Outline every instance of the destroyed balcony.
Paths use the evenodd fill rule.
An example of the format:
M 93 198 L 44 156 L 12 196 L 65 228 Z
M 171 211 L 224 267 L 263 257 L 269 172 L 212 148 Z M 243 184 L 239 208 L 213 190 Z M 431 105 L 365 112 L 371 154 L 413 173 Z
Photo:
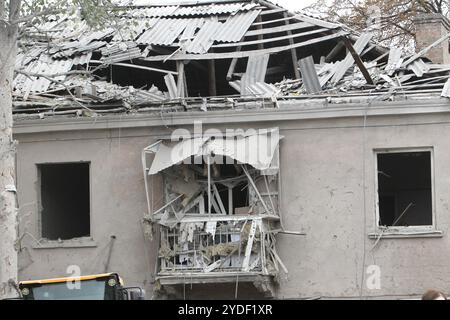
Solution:
M 162 286 L 190 283 L 223 283 L 236 281 L 258 283 L 259 288 L 270 286 L 281 268 L 285 269 L 276 251 L 276 234 L 281 231 L 279 211 L 279 137 L 278 128 L 223 136 L 206 136 L 184 139 L 180 141 L 159 141 L 143 150 L 143 162 L 149 211 L 144 221 L 159 230 L 159 253 L 157 279 Z M 155 194 L 157 189 L 154 180 L 156 176 L 160 177 L 163 186 L 161 195 Z M 152 199 L 164 198 L 165 204 L 154 210 Z

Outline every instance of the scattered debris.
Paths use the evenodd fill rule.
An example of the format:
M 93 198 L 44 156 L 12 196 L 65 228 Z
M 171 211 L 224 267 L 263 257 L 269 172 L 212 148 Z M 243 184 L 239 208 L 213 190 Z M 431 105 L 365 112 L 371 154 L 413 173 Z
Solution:
M 200 110 L 206 112 L 221 109 L 278 108 L 280 99 L 305 99 L 347 96 L 350 92 L 371 94 L 378 92 L 390 96 L 385 99 L 394 99 L 398 93 L 416 93 L 442 90 L 449 77 L 450 66 L 433 64 L 423 56 L 435 46 L 448 39 L 448 34 L 413 56 L 404 55 L 400 48 L 386 49 L 374 43 L 370 32 L 358 35 L 345 27 L 300 14 L 292 14 L 266 1 L 260 1 L 240 2 L 137 7 L 117 7 L 114 11 L 114 23 L 103 30 L 91 30 L 80 17 L 63 16 L 36 27 L 20 39 L 14 83 L 14 112 L 16 119 L 34 117 L 42 118 L 53 115 L 74 116 L 101 116 L 106 113 L 169 112 Z
M 164 180 L 166 204 L 153 212 L 149 212 L 145 217 L 145 222 L 160 225 L 161 244 L 159 253 L 160 267 L 158 274 L 159 279 L 178 277 L 183 282 L 183 274 L 188 273 L 191 278 L 207 273 L 227 275 L 235 275 L 243 272 L 257 276 L 275 276 L 278 272 L 279 258 L 275 253 L 274 238 L 269 237 L 280 231 L 280 219 L 276 204 L 278 200 L 278 165 L 278 146 L 280 138 L 277 128 L 232 135 L 186 139 L 180 142 L 160 141 L 144 149 L 143 158 L 151 157 L 153 161 L 143 161 L 146 181 L 156 174 L 161 174 Z M 147 189 L 148 199 L 153 190 Z M 245 151 L 252 147 L 250 154 Z M 176 154 L 180 157 L 169 157 Z

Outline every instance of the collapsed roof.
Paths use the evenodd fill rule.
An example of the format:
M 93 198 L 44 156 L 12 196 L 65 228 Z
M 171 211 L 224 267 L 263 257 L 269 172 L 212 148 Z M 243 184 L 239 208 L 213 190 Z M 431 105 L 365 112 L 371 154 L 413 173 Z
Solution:
M 400 48 L 385 49 L 373 42 L 371 32 L 357 34 L 345 26 L 328 22 L 300 13 L 290 13 L 285 9 L 263 0 L 243 1 L 230 0 L 214 3 L 117 7 L 111 14 L 111 25 L 101 30 L 92 30 L 82 18 L 70 16 L 52 17 L 44 24 L 30 28 L 20 40 L 14 83 L 14 113 L 16 118 L 43 117 L 54 115 L 98 116 L 104 113 L 167 112 L 197 109 L 205 111 L 220 108 L 246 108 L 258 102 L 258 106 L 277 106 L 277 99 L 328 97 L 331 103 L 334 98 L 351 94 L 370 95 L 378 93 L 385 99 L 392 99 L 399 93 L 438 92 L 445 96 L 450 96 L 450 84 L 445 85 L 449 77 L 450 66 L 434 64 L 422 57 L 426 50 L 412 56 L 405 56 Z

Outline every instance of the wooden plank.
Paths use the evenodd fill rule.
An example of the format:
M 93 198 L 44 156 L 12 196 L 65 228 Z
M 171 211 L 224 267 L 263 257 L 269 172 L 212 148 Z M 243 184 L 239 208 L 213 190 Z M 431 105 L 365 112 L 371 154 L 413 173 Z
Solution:
M 177 81 L 177 96 L 179 97 L 183 97 L 184 95 L 184 65 L 183 61 L 177 61 L 178 78 Z
M 247 272 L 249 271 L 249 262 L 251 257 L 251 253 L 255 236 L 257 226 L 257 222 L 256 220 L 252 220 L 252 224 L 251 225 L 246 248 L 245 253 L 244 259 L 242 265 L 242 271 Z
M 178 75 L 178 72 L 167 70 L 156 68 L 145 66 L 137 65 L 126 63 L 110 63 L 109 65 L 121 66 L 126 67 L 132 68 L 145 70 L 163 73 L 168 74 Z M 89 63 L 101 64 L 105 64 L 104 63 L 103 61 L 95 60 L 90 60 Z
M 208 80 L 209 86 L 209 96 L 216 96 L 217 94 L 216 82 L 216 78 L 215 61 L 213 60 L 208 60 L 208 76 L 209 82 Z
M 229 82 L 231 80 L 237 63 L 238 62 L 238 58 L 233 58 L 230 64 L 229 70 L 228 70 L 226 78 Z M 237 49 L 237 51 L 240 51 L 241 49 L 240 45 Z
M 342 28 L 341 27 L 341 25 L 333 23 L 328 22 L 314 18 L 303 15 L 299 15 L 298 19 L 303 21 L 306 22 L 307 22 L 316 26 L 332 29 Z
M 335 47 L 331 50 L 325 58 L 325 62 L 328 63 L 332 61 L 340 52 L 344 47 L 345 47 L 343 42 L 341 41 L 339 41 Z
M 242 46 L 257 45 L 255 44 L 266 43 L 272 43 L 278 41 L 285 40 L 289 40 L 293 43 L 292 39 L 309 35 L 312 35 L 317 33 L 329 31 L 329 30 L 325 28 L 320 28 L 322 29 L 318 29 L 301 33 L 287 35 L 276 37 L 260 40 L 245 41 L 236 43 L 225 43 L 211 46 L 214 48 L 219 48 L 230 47 L 239 46 L 238 48 Z
M 313 39 L 291 45 L 281 46 L 272 48 L 268 48 L 261 50 L 254 50 L 235 52 L 217 53 L 195 54 L 185 54 L 179 53 L 171 57 L 169 60 L 198 60 L 221 59 L 225 59 L 240 58 L 269 53 L 267 54 L 271 54 L 289 50 L 292 48 L 298 48 L 322 42 L 341 37 L 348 34 L 348 32 L 342 31 L 329 35 Z M 163 54 L 162 56 L 158 56 L 148 57 L 143 60 L 147 61 L 162 61 L 168 58 Z
M 174 99 L 177 98 L 177 86 L 173 76 L 170 74 L 166 74 L 168 75 L 164 76 L 165 83 L 167 87 L 169 94 L 170 98 Z
M 361 58 L 362 57 L 368 53 L 369 52 L 376 48 L 376 46 L 377 45 L 373 44 L 371 45 L 360 54 Z
M 222 214 L 227 214 L 225 209 L 221 198 L 218 190 L 215 184 L 213 183 L 212 185 L 214 194 L 216 198 L 216 200 Z
M 264 41 L 263 43 L 264 38 L 263 34 L 259 34 L 261 35 L 258 35 L 258 49 L 264 49 Z M 257 21 L 261 22 L 262 20 L 261 21 L 261 17 L 259 14 L 257 18 L 256 22 Z M 258 30 L 262 30 L 264 28 L 260 25 L 258 25 L 257 28 Z
M 358 67 L 361 71 L 364 77 L 368 84 L 374 85 L 374 83 L 367 69 L 364 64 L 359 55 L 356 51 L 351 42 L 347 37 L 343 37 L 343 40 L 344 44 L 349 51 L 356 63 Z
M 291 17 L 283 18 L 271 20 L 258 22 L 253 23 L 251 26 L 256 26 L 270 24 L 280 22 L 282 22 L 286 20 L 290 20 L 298 18 L 298 16 L 293 16 Z
M 300 79 L 300 73 L 298 69 L 298 65 L 297 62 L 298 60 L 296 50 L 295 48 L 292 48 L 291 51 L 292 62 L 294 71 L 294 74 L 296 79 Z M 288 36 L 292 36 L 292 32 L 291 30 L 287 30 L 287 34 Z M 291 37 L 289 40 L 290 45 L 293 45 L 294 43 L 293 39 Z M 286 20 L 285 22 L 286 26 L 289 26 L 289 21 Z M 287 15 L 288 14 L 284 13 L 284 16 L 287 17 Z
M 348 69 L 354 64 L 355 60 L 354 53 L 349 52 L 344 60 L 338 63 L 335 68 L 335 73 L 332 79 L 332 83 L 335 84 L 341 80 L 344 76 Z M 358 55 L 362 52 L 367 45 L 371 39 L 373 35 L 370 33 L 363 33 L 358 39 L 355 43 L 355 46 L 351 45 L 351 48 L 354 48 L 354 52 Z M 342 37 L 344 44 L 349 49 L 348 43 L 352 44 L 348 38 Z
M 298 22 L 300 23 L 291 24 L 287 27 L 288 26 L 281 26 L 269 28 L 259 29 L 255 30 L 251 30 L 246 33 L 245 32 L 245 37 L 260 35 L 265 34 L 269 34 L 276 33 L 285 32 L 289 30 L 296 30 L 313 27 L 315 26 L 311 24 L 306 22 Z
M 265 15 L 279 13 L 286 12 L 287 10 L 288 9 L 280 8 L 274 8 L 276 9 L 266 10 L 261 12 L 260 15 Z

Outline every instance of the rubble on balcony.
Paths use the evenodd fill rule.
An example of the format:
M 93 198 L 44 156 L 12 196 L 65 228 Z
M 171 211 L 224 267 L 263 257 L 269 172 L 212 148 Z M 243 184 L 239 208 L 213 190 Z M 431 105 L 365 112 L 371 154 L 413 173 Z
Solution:
M 143 161 L 149 211 L 143 220 L 147 224 L 159 227 L 160 245 L 157 279 L 161 285 L 174 285 L 184 283 L 206 283 L 235 282 L 238 275 L 240 282 L 265 282 L 267 289 L 278 276 L 280 271 L 288 272 L 276 251 L 276 234 L 281 231 L 281 226 L 278 201 L 279 194 L 278 185 L 278 152 L 280 136 L 277 128 L 223 136 L 206 136 L 184 139 L 180 142 L 159 141 L 143 150 Z M 156 175 L 161 175 L 163 179 L 165 204 L 157 209 L 152 209 L 153 189 L 150 180 Z

